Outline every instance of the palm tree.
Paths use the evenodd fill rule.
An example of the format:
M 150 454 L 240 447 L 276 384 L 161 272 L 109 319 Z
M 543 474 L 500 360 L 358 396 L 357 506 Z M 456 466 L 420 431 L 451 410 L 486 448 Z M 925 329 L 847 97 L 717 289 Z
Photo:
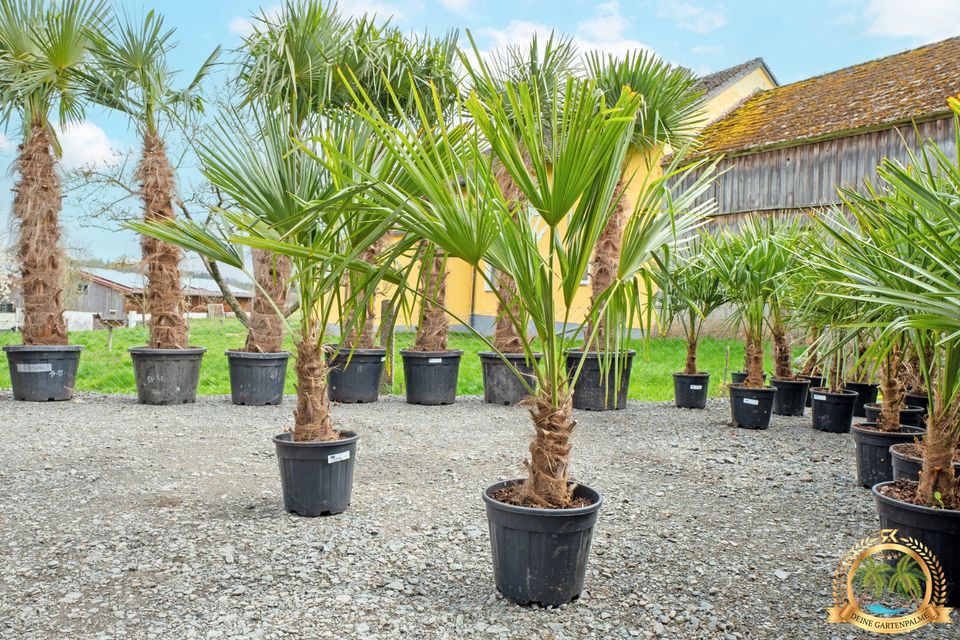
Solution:
M 922 600 L 925 583 L 925 577 L 923 572 L 916 560 L 905 554 L 900 557 L 889 576 L 887 588 L 893 592 L 899 593 L 918 602 Z
M 79 73 L 88 62 L 89 28 L 103 17 L 107 5 L 101 0 L 65 0 L 54 5 L 33 0 L 0 0 L 0 93 L 3 97 L 2 118 L 5 125 L 16 116 L 21 122 L 23 137 L 15 164 L 19 177 L 14 189 L 13 216 L 19 226 L 17 256 L 20 266 L 20 284 L 24 305 L 23 341 L 25 345 L 67 345 L 67 330 L 63 315 L 62 284 L 63 258 L 59 221 L 62 195 L 57 166 L 61 151 L 54 127 L 54 113 L 58 114 L 60 123 L 75 122 L 82 118 L 84 103 Z
M 587 58 L 587 71 L 604 93 L 614 99 L 626 87 L 641 95 L 643 100 L 632 133 L 628 153 L 624 159 L 616 192 L 622 197 L 638 172 L 642 174 L 642 181 L 649 181 L 658 170 L 657 166 L 666 150 L 678 151 L 694 137 L 703 121 L 703 97 L 696 87 L 697 77 L 688 69 L 670 64 L 648 51 L 633 51 L 620 58 L 593 52 Z M 628 205 L 625 198 L 620 197 L 618 206 L 598 242 L 590 267 L 590 281 L 594 305 L 600 300 L 604 292 L 617 277 L 623 235 L 624 213 Z M 613 347 L 605 330 L 605 320 L 601 315 L 589 332 L 597 334 L 596 349 L 603 350 Z M 641 164 L 639 169 L 633 168 L 638 158 Z
M 174 73 L 167 64 L 167 56 L 174 45 L 174 29 L 166 29 L 160 15 L 150 11 L 139 24 L 128 18 L 102 25 L 92 39 L 93 69 L 86 74 L 91 100 L 128 115 L 142 139 L 142 154 L 134 173 L 144 204 L 144 221 L 174 220 L 173 200 L 176 192 L 175 171 L 168 157 L 163 134 L 165 126 L 192 112 L 202 110 L 203 104 L 198 92 L 199 86 L 219 55 L 219 47 L 211 53 L 185 89 L 173 88 Z M 143 263 L 147 281 L 145 292 L 145 310 L 150 314 L 148 347 L 155 349 L 183 349 L 188 347 L 188 328 L 184 314 L 179 267 L 181 252 L 178 247 L 146 235 L 142 240 Z
M 887 590 L 890 583 L 890 576 L 893 569 L 886 562 L 870 557 L 866 557 L 858 566 L 854 576 L 854 583 L 862 589 L 872 594 L 874 598 L 880 599 Z

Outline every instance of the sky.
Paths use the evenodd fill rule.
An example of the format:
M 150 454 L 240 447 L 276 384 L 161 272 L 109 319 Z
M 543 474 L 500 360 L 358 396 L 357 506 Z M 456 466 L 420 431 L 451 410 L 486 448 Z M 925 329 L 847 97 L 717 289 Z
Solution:
M 705 74 L 762 56 L 781 85 L 960 34 L 960 0 L 795 0 L 790 2 L 733 0 L 575 0 L 342 0 L 341 12 L 358 15 L 372 14 L 391 19 L 395 25 L 420 33 L 441 34 L 451 29 L 470 30 L 483 51 L 510 44 L 525 44 L 533 33 L 548 34 L 552 29 L 571 35 L 583 50 L 597 49 L 617 55 L 636 48 L 649 49 L 668 60 Z M 178 44 L 169 61 L 186 82 L 216 45 L 233 50 L 250 28 L 250 16 L 259 12 L 276 13 L 278 1 L 258 3 L 229 0 L 124 0 L 115 6 L 137 17 L 151 8 L 165 15 L 167 25 L 176 27 Z M 62 167 L 68 171 L 90 166 L 108 172 L 138 153 L 138 140 L 124 117 L 97 109 L 88 109 L 84 120 L 64 127 L 59 136 L 63 149 Z M 139 256 L 138 238 L 109 221 L 91 218 L 91 201 L 78 193 L 67 192 L 62 215 L 66 247 L 74 256 L 110 259 Z M 0 234 L 7 245 L 13 237 L 9 221 L 14 179 L 13 160 L 21 130 L 15 121 L 0 131 Z M 185 191 L 194 187 L 201 177 L 190 163 L 181 168 L 179 179 Z M 228 82 L 230 68 L 224 66 L 212 77 L 212 87 Z M 132 200 L 123 206 L 136 213 L 139 204 Z

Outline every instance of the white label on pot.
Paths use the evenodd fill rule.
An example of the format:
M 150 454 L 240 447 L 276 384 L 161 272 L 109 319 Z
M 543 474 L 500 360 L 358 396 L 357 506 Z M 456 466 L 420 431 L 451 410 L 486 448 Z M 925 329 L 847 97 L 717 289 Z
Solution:
M 751 398 L 744 398 L 742 403 L 757 406 L 759 405 L 759 400 Z
M 44 373 L 52 371 L 52 366 L 50 363 L 30 364 L 25 364 L 17 363 L 17 371 L 21 373 Z
M 442 358 L 432 358 L 428 359 L 428 364 L 439 364 L 443 362 Z
M 692 385 L 692 384 L 688 387 L 692 390 L 701 390 L 703 389 L 703 385 Z
M 381 362 L 385 362 L 386 358 L 384 355 L 382 358 L 381 356 Z
M 814 394 L 813 397 L 814 400 L 823 401 L 827 400 L 826 396 L 818 394 Z
M 344 452 L 328 455 L 328 464 L 330 464 L 346 460 L 350 458 L 350 451 L 344 451 Z

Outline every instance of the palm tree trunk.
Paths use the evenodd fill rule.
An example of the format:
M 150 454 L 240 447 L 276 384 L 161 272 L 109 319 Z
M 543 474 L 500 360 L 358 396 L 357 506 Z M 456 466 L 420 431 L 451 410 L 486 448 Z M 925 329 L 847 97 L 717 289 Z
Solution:
M 813 375 L 818 365 L 818 360 L 816 350 L 810 349 L 807 357 L 801 369 L 801 375 L 808 376 Z M 811 328 L 811 335 L 809 343 L 810 346 L 814 345 L 817 341 L 819 336 L 819 329 L 815 326 Z
M 330 405 L 327 389 L 327 377 L 328 367 L 315 333 L 306 333 L 297 345 L 297 357 L 295 367 L 297 378 L 296 388 L 297 394 L 296 407 L 294 411 L 294 440 L 300 442 L 332 440 L 338 439 L 339 435 L 331 428 Z
M 792 380 L 796 378 L 792 365 L 792 355 L 791 348 L 782 323 L 776 322 L 772 328 L 772 335 L 774 352 L 775 374 L 776 378 L 782 380 Z
M 18 257 L 21 274 L 20 284 L 24 307 L 23 343 L 27 345 L 64 345 L 68 344 L 66 324 L 63 316 L 62 287 L 63 253 L 60 242 L 59 213 L 61 209 L 61 186 L 49 132 L 42 122 L 33 121 L 27 139 L 21 147 L 16 163 L 20 178 L 14 188 L 13 215 L 19 225 Z
M 878 421 L 878 428 L 882 431 L 897 431 L 900 426 L 900 412 L 903 406 L 904 395 L 902 386 L 898 378 L 897 373 L 900 367 L 900 353 L 898 348 L 894 347 L 884 359 L 880 374 L 881 388 L 882 392 L 881 411 Z
M 763 359 L 764 355 L 762 342 L 758 342 L 754 337 L 748 335 L 746 346 L 746 370 L 747 376 L 743 385 L 748 388 L 764 388 L 763 373 Z
M 698 373 L 697 360 L 697 354 L 698 340 L 694 337 L 688 337 L 687 342 L 686 359 L 684 373 L 688 375 L 694 375 Z
M 276 353 L 282 351 L 284 321 L 277 309 L 283 310 L 286 306 L 291 270 L 291 262 L 288 257 L 278 255 L 263 249 L 252 250 L 254 276 L 258 284 L 255 288 L 254 298 L 249 318 L 249 329 L 244 350 L 249 352 L 266 353 Z
M 496 270 L 495 277 L 495 285 L 499 293 L 497 315 L 493 344 L 495 349 L 501 353 L 521 353 L 523 350 L 521 338 L 513 319 L 519 318 L 520 310 L 515 281 L 507 274 Z
M 413 349 L 417 351 L 446 351 L 448 342 L 448 320 L 444 307 L 445 303 L 446 279 L 445 257 L 435 250 L 430 263 L 430 270 L 421 280 L 420 297 L 422 306 L 420 321 Z
M 531 458 L 526 464 L 529 474 L 527 480 L 518 488 L 516 497 L 519 504 L 544 508 L 565 508 L 571 505 L 572 489 L 569 482 L 569 456 L 571 448 L 570 439 L 576 422 L 573 418 L 572 396 L 565 392 L 560 395 L 558 403 L 554 404 L 548 391 L 542 391 L 531 400 L 532 405 L 529 409 L 534 423 L 535 435 L 529 447 Z
M 931 413 L 928 418 L 927 432 L 921 444 L 923 460 L 919 478 L 917 497 L 920 504 L 933 507 L 943 506 L 948 509 L 960 509 L 960 499 L 958 499 L 958 480 L 952 467 L 957 445 L 957 426 L 960 410 L 960 406 L 955 403 L 952 408 L 946 408 L 943 398 L 938 395 L 935 399 Z
M 144 268 L 147 281 L 145 293 L 145 311 L 150 314 L 148 347 L 162 349 L 178 349 L 188 347 L 188 331 L 183 309 L 184 301 L 180 283 L 179 265 L 182 251 L 176 246 L 145 235 L 141 242 Z M 165 143 L 158 136 L 149 133 L 144 136 L 142 157 L 133 176 L 140 184 L 145 207 L 144 218 L 147 222 L 169 220 L 175 217 L 172 202 L 172 197 L 175 189 L 174 172 L 165 151 Z
M 616 188 L 614 197 L 617 203 L 615 209 L 598 239 L 591 263 L 590 279 L 591 287 L 591 308 L 598 308 L 597 301 L 615 280 L 617 276 L 622 246 L 625 204 L 622 197 L 625 187 L 622 175 Z M 588 328 L 587 337 L 595 332 L 596 336 L 593 346 L 593 351 L 605 351 L 608 338 L 604 319 L 598 316 Z
M 364 307 L 365 318 L 359 336 L 357 334 L 357 327 L 355 323 L 355 316 L 359 310 L 355 309 L 348 323 L 349 330 L 343 342 L 344 345 L 354 346 L 359 349 L 372 349 L 375 345 L 375 296 L 371 296 Z M 375 264 L 377 256 L 382 248 L 385 237 L 380 239 L 361 253 L 360 259 L 369 264 Z

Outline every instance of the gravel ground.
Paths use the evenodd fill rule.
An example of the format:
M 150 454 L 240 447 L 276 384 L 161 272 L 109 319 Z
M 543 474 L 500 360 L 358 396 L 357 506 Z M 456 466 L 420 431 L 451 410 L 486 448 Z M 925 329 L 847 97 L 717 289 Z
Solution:
M 271 436 L 291 423 L 290 407 L 235 408 L 224 398 L 205 398 L 190 407 L 145 407 L 126 397 L 85 395 L 63 404 L 21 403 L 0 391 L 0 635 L 4 638 L 575 638 L 875 638 L 825 621 L 834 564 L 848 547 L 878 527 L 869 491 L 855 487 L 851 437 L 814 432 L 803 418 L 775 418 L 769 431 L 755 432 L 730 428 L 728 403 L 714 400 L 706 411 L 677 410 L 666 404 L 631 403 L 626 411 L 581 415 L 574 448 L 575 477 L 605 493 L 582 599 L 559 609 L 520 608 L 499 596 L 494 588 L 481 489 L 497 480 L 519 475 L 531 426 L 523 409 L 494 407 L 468 397 L 449 407 L 415 407 L 391 397 L 373 405 L 335 407 L 335 423 L 360 433 L 352 507 L 340 516 L 306 519 L 283 513 Z M 913 638 L 956 638 L 956 630 L 926 627 Z

